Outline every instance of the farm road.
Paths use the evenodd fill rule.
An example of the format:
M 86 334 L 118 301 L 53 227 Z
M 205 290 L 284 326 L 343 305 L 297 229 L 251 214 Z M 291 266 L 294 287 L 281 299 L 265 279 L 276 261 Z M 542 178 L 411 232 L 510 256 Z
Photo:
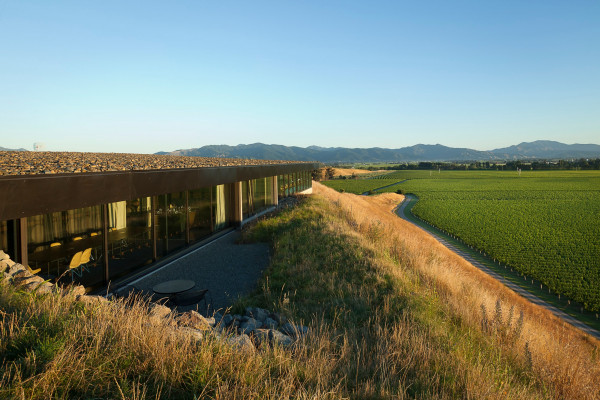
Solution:
M 411 195 L 406 195 L 404 201 L 397 207 L 395 211 L 398 216 L 420 228 L 425 230 L 446 247 L 462 257 L 478 268 L 513 290 L 533 303 L 545 308 L 550 311 L 556 316 L 594 337 L 600 340 L 600 332 L 594 329 L 534 295 L 521 287 L 506 279 L 475 259 L 471 253 L 457 247 L 438 234 L 433 230 L 427 229 L 417 224 L 406 214 L 410 211 L 405 210 L 406 206 L 412 201 L 417 199 Z

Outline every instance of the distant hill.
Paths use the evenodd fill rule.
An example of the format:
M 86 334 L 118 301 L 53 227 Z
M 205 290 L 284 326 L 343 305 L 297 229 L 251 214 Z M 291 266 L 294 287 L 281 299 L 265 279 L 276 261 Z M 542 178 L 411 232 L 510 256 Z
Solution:
M 0 151 L 27 151 L 27 150 L 23 148 L 17 149 L 12 149 L 1 147 L 0 146 Z
M 430 161 L 485 161 L 551 159 L 588 158 L 600 158 L 600 145 L 592 144 L 565 144 L 553 141 L 545 141 L 541 140 L 488 151 L 481 151 L 465 148 L 453 148 L 438 144 L 432 145 L 421 144 L 397 149 L 379 148 L 353 148 L 335 147 L 327 148 L 315 146 L 303 147 L 276 145 L 258 143 L 233 146 L 223 145 L 209 145 L 198 148 L 177 150 L 172 152 L 160 152 L 155 154 L 164 154 L 190 156 L 263 159 L 282 160 L 317 161 L 326 163 L 339 162 L 407 162 Z

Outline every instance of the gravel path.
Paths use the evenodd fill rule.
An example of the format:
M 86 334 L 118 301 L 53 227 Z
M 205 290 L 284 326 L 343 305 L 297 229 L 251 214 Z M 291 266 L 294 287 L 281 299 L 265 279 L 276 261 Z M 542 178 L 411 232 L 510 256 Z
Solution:
M 499 275 L 483 264 L 475 259 L 469 252 L 459 248 L 434 232 L 430 230 L 426 230 L 430 234 L 446 247 L 468 261 L 473 265 L 486 273 L 514 291 L 527 299 L 533 303 L 545 308 L 552 312 L 556 316 L 596 338 L 600 340 L 600 332 L 580 321 L 576 319 L 554 306 L 548 303 L 519 286 Z M 414 197 L 410 195 L 406 195 L 404 200 L 396 210 L 398 216 L 420 228 L 425 230 L 423 227 L 417 225 L 407 217 L 405 208 Z
M 188 279 L 196 282 L 195 289 L 209 289 L 208 301 L 211 306 L 208 313 L 231 306 L 236 299 L 252 291 L 261 277 L 264 269 L 268 266 L 270 257 L 268 244 L 263 243 L 243 244 L 235 244 L 242 232 L 233 231 L 181 257 L 175 260 L 153 272 L 130 283 L 143 291 L 152 294 L 152 286 L 165 281 L 179 279 Z M 185 307 L 178 307 L 178 311 L 184 311 L 196 309 L 195 305 Z M 197 308 L 204 314 L 204 305 L 202 301 Z

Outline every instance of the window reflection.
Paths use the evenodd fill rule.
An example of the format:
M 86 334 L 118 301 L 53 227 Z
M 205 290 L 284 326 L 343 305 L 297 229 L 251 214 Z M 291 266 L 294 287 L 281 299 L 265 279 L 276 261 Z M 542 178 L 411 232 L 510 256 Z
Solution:
M 185 192 L 177 192 L 156 196 L 157 201 L 155 212 L 155 223 L 157 227 L 157 256 L 164 256 L 186 245 L 185 237 L 186 223 Z
M 109 279 L 115 279 L 139 267 L 152 262 L 152 224 L 151 201 L 150 196 L 127 201 L 115 202 L 108 205 L 108 257 Z
M 103 281 L 103 272 L 99 261 L 102 255 L 102 206 L 94 206 L 34 216 L 27 218 L 28 254 L 29 266 L 33 269 L 41 268 L 40 274 L 44 277 L 65 282 L 72 281 L 88 286 L 94 286 Z M 85 251 L 84 263 L 81 262 L 81 255 Z

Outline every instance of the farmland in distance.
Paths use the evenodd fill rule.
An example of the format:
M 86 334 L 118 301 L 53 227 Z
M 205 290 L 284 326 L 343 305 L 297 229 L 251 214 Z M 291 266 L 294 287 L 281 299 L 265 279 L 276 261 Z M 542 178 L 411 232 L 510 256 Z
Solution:
M 420 198 L 412 211 L 415 215 L 452 234 L 503 263 L 514 268 L 522 274 L 542 282 L 554 293 L 561 294 L 584 305 L 589 311 L 600 311 L 600 171 L 523 171 L 519 174 L 515 171 L 399 171 L 386 175 L 379 187 L 387 185 L 389 180 L 409 180 L 401 184 L 377 192 L 402 190 L 406 193 L 413 193 Z

